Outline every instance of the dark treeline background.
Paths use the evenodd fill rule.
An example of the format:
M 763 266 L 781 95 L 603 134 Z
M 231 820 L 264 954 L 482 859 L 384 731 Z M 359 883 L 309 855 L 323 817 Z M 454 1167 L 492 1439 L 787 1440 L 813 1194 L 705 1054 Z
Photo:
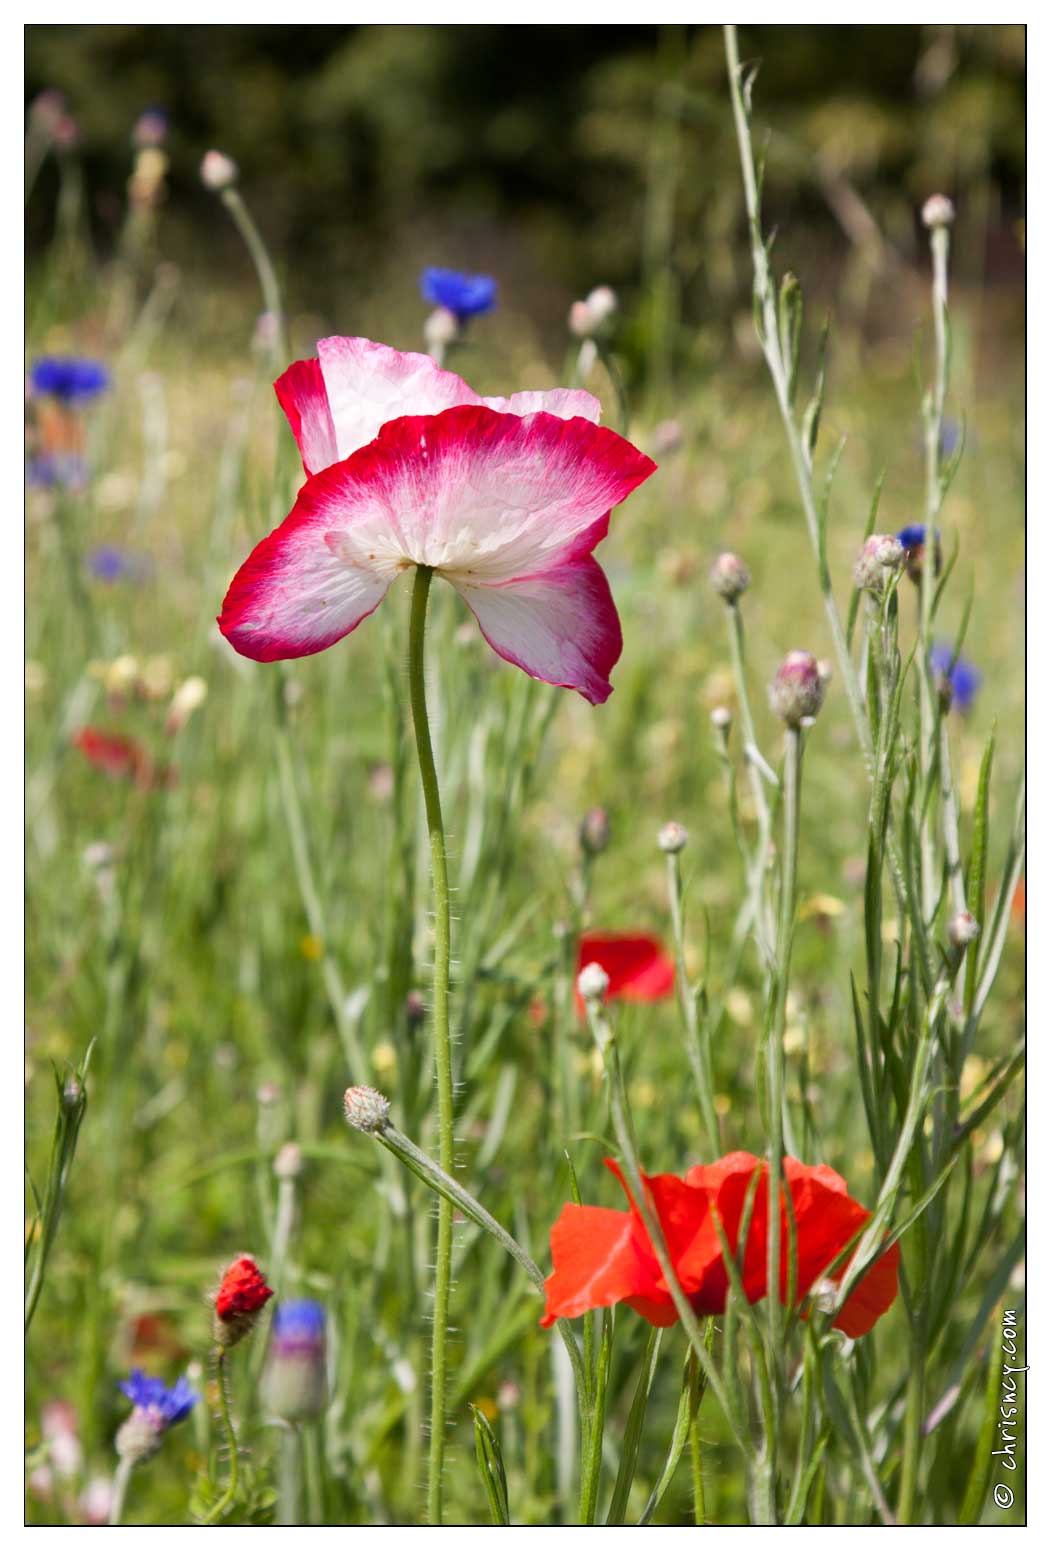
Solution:
M 132 124 L 144 107 L 159 105 L 170 115 L 170 171 L 164 215 L 164 254 L 222 281 L 244 270 L 237 236 L 196 180 L 200 156 L 214 144 L 239 162 L 245 194 L 282 268 L 292 305 L 338 314 L 351 297 L 411 285 L 421 263 L 445 264 L 499 275 L 506 304 L 528 313 L 542 330 L 563 326 L 566 299 L 603 280 L 627 294 L 643 329 L 648 315 L 693 325 L 747 303 L 739 185 L 720 28 L 631 26 L 117 26 L 32 26 L 27 29 L 27 95 L 61 89 L 77 122 L 93 240 L 103 255 L 114 244 L 123 216 Z M 758 120 L 770 127 L 765 196 L 769 225 L 785 224 L 778 262 L 804 266 L 811 291 L 860 261 L 865 306 L 878 311 L 885 283 L 924 262 L 917 206 L 935 188 L 953 195 L 961 208 L 954 257 L 958 281 L 1014 291 L 1022 271 L 1025 34 L 1022 27 L 810 27 L 743 28 L 742 50 L 759 65 Z M 27 216 L 30 255 L 42 251 L 53 229 L 57 171 L 45 166 Z M 819 250 L 827 272 L 814 274 Z

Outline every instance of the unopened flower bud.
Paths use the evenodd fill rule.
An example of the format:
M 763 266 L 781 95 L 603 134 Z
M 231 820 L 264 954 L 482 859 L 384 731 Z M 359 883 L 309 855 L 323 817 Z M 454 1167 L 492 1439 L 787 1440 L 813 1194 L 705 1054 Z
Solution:
M 730 604 L 734 603 L 749 587 L 751 580 L 750 573 L 742 560 L 731 552 L 724 552 L 716 560 L 710 571 L 710 582 L 717 594 Z
M 905 551 L 899 539 L 893 535 L 873 534 L 864 542 L 853 570 L 854 583 L 858 589 L 882 593 L 888 571 L 896 569 L 904 563 Z
M 775 713 L 790 727 L 798 727 L 804 720 L 816 717 L 823 703 L 829 672 L 811 653 L 804 651 L 792 651 L 785 658 L 769 688 L 770 704 Z
M 682 824 L 675 821 L 670 821 L 663 826 L 658 833 L 657 842 L 660 849 L 667 854 L 675 854 L 681 852 L 688 843 L 688 832 Z
M 61 1105 L 63 1110 L 70 1114 L 75 1114 L 84 1110 L 86 1102 L 86 1096 L 83 1084 L 77 1075 L 71 1073 L 63 1084 L 61 1094 Z
M 725 734 L 732 725 L 732 711 L 726 706 L 716 706 L 710 713 L 710 721 L 714 729 L 721 734 Z
M 344 1096 L 345 1117 L 351 1126 L 367 1134 L 374 1134 L 383 1130 L 388 1122 L 391 1101 L 375 1089 L 367 1086 L 355 1086 L 347 1089 Z
M 579 841 L 582 851 L 589 856 L 597 856 L 606 849 L 610 838 L 610 819 L 607 811 L 601 807 L 594 807 L 586 813 L 581 823 L 579 833 Z
M 294 1180 L 301 1174 L 303 1166 L 303 1155 L 300 1146 L 294 1142 L 288 1142 L 282 1146 L 275 1157 L 273 1168 L 275 1176 L 280 1180 Z
M 978 922 L 971 912 L 965 910 L 958 913 L 950 920 L 947 929 L 947 933 L 950 944 L 955 948 L 960 949 L 968 947 L 977 940 L 980 933 L 980 927 Z
M 230 187 L 237 181 L 239 174 L 238 165 L 229 157 L 214 148 L 205 153 L 200 169 L 201 180 L 205 187 L 213 192 L 221 192 Z
M 172 735 L 183 727 L 195 711 L 201 707 L 207 698 L 208 690 L 207 682 L 200 676 L 194 675 L 183 681 L 173 693 L 166 721 L 166 731 Z
M 213 1335 L 216 1342 L 224 1348 L 233 1346 L 251 1332 L 266 1302 L 274 1295 L 252 1256 L 241 1256 L 229 1266 L 223 1276 L 214 1303 Z
M 320 1304 L 312 1300 L 298 1300 L 278 1305 L 275 1310 L 262 1386 L 265 1402 L 275 1415 L 290 1423 L 316 1418 L 324 1410 L 327 1395 L 325 1310 Z
M 609 988 L 609 976 L 599 963 L 593 962 L 583 967 L 578 976 L 577 989 L 585 1002 L 603 1000 Z
M 168 131 L 168 118 L 166 113 L 158 108 L 148 108 L 141 113 L 135 123 L 132 133 L 132 140 L 135 147 L 139 149 L 160 147 L 164 142 Z
M 460 326 L 456 315 L 449 309 L 443 306 L 438 306 L 428 316 L 424 324 L 424 339 L 429 349 L 445 348 L 457 338 Z
M 114 1441 L 118 1456 L 134 1465 L 140 1464 L 154 1456 L 159 1450 L 164 1434 L 164 1428 L 158 1416 L 150 1410 L 136 1407 L 118 1429 Z
M 581 338 L 589 338 L 603 326 L 616 310 L 618 304 L 615 292 L 608 286 L 603 285 L 595 288 L 590 292 L 586 299 L 575 301 L 571 307 L 568 321 L 571 332 Z
M 412 990 L 407 993 L 405 1004 L 405 1011 L 406 1021 L 410 1029 L 419 1028 L 426 1019 L 426 1005 L 422 991 Z
M 923 223 L 928 229 L 946 228 L 952 225 L 955 218 L 955 208 L 951 199 L 941 194 L 934 194 L 925 201 L 921 212 Z

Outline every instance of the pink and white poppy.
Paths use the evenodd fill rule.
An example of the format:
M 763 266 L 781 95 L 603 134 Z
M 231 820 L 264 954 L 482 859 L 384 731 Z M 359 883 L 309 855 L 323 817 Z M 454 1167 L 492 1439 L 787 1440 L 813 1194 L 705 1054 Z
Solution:
M 621 632 L 607 580 L 591 553 L 607 532 L 611 510 L 655 470 L 655 464 L 620 436 L 596 425 L 601 406 L 585 391 L 559 389 L 486 399 L 427 357 L 358 339 L 319 340 L 317 360 L 295 362 L 274 385 L 309 475 L 288 518 L 252 552 L 230 585 L 218 625 L 239 653 L 264 662 L 320 652 L 351 632 L 375 609 L 401 571 L 430 565 L 460 592 L 494 651 L 535 678 L 577 690 L 594 704 L 610 695 L 609 673 L 621 653 Z

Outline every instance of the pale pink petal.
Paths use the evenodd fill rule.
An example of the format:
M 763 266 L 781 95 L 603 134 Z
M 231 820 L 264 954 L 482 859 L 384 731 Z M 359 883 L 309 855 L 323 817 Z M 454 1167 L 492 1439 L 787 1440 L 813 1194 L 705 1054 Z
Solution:
M 376 456 L 362 463 L 366 448 L 348 466 L 360 477 L 367 467 L 372 494 L 382 496 L 384 518 L 370 532 L 369 543 L 393 542 L 408 559 L 440 569 L 451 579 L 473 585 L 499 584 L 561 565 L 590 552 L 605 534 L 609 511 L 653 472 L 655 465 L 622 437 L 579 418 L 565 420 L 543 413 L 521 418 L 480 407 L 460 406 L 433 417 L 406 417 L 387 424 L 368 450 Z
M 560 389 L 516 392 L 507 398 L 487 397 L 480 400 L 484 405 L 497 411 L 522 416 L 539 412 L 545 412 L 562 419 L 583 418 L 597 424 L 601 416 L 601 403 L 593 395 L 582 389 Z
M 612 691 L 608 675 L 621 654 L 622 640 L 620 625 L 606 577 L 593 557 L 585 557 L 539 575 L 496 586 L 470 586 L 456 579 L 455 586 L 474 613 L 487 641 L 499 655 L 539 680 L 577 690 L 594 705 L 604 702 Z
M 261 662 L 288 659 L 320 652 L 349 633 L 378 606 L 399 569 L 395 566 L 357 564 L 348 556 L 347 535 L 357 517 L 367 516 L 367 506 L 350 507 L 343 499 L 342 465 L 338 464 L 307 480 L 292 512 L 276 530 L 257 545 L 231 582 L 218 621 L 221 632 L 242 655 Z
M 274 384 L 276 395 L 290 425 L 308 475 L 316 473 L 337 461 L 338 455 L 335 432 L 319 360 L 312 359 L 294 362 Z
M 366 339 L 335 336 L 317 341 L 318 356 L 331 411 L 339 458 L 344 459 L 374 439 L 383 425 L 402 416 L 431 415 L 457 405 L 479 405 L 480 396 L 455 374 L 439 368 L 430 356 L 411 352 L 401 352 Z

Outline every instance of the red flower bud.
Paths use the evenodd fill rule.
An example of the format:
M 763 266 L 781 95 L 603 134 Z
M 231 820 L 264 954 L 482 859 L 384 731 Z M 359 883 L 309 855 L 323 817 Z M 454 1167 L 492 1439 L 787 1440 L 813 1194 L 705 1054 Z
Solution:
M 225 1272 L 215 1298 L 213 1332 L 216 1342 L 225 1347 L 233 1346 L 251 1331 L 263 1307 L 273 1294 L 252 1256 L 242 1256 L 235 1260 Z

